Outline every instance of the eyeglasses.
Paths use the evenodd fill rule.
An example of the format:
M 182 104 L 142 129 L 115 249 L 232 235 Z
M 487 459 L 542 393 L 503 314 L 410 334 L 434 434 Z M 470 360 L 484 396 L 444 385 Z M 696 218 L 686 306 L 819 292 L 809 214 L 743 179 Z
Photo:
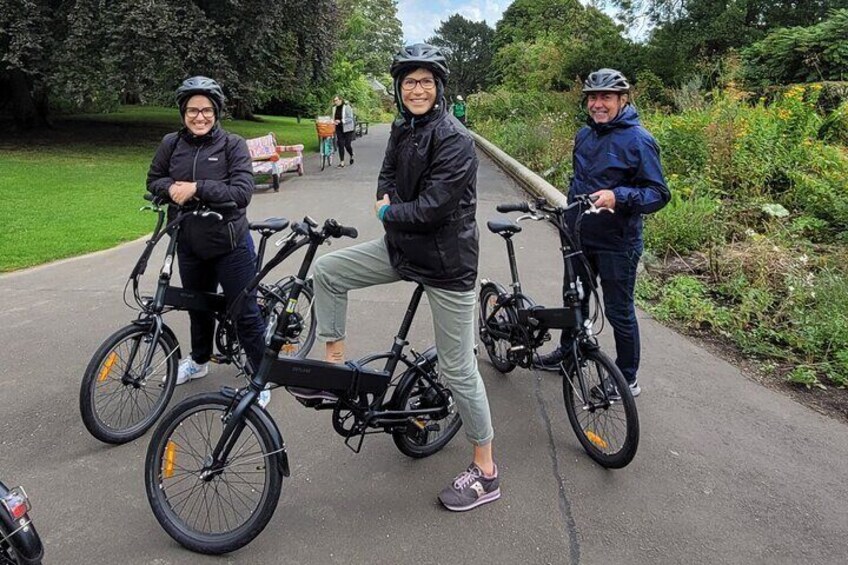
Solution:
M 419 80 L 412 78 L 405 78 L 401 84 L 401 88 L 405 91 L 412 91 L 419 85 L 425 90 L 431 90 L 435 87 L 436 83 L 433 78 L 424 78 Z
M 214 108 L 210 107 L 200 109 L 198 108 L 187 108 L 185 113 L 187 117 L 192 118 L 196 118 L 200 113 L 205 118 L 209 119 L 215 117 L 215 112 Z

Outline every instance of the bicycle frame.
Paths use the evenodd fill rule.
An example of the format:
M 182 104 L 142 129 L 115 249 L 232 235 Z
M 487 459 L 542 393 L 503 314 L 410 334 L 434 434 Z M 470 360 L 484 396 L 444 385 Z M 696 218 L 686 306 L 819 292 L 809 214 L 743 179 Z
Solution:
M 501 289 L 496 305 L 486 320 L 485 331 L 497 338 L 519 344 L 512 347 L 510 351 L 514 353 L 520 351 L 524 354 L 515 361 L 524 368 L 532 366 L 535 350 L 549 339 L 549 329 L 559 329 L 570 333 L 572 345 L 588 341 L 595 342 L 590 320 L 585 319 L 582 307 L 585 296 L 582 282 L 573 265 L 573 259 L 583 256 L 579 243 L 572 238 L 565 220 L 565 212 L 572 207 L 585 204 L 581 199 L 565 208 L 544 207 L 544 216 L 538 216 L 525 205 L 521 206 L 508 205 L 499 211 L 524 211 L 528 213 L 517 219 L 545 219 L 557 228 L 563 244 L 561 248 L 567 285 L 564 296 L 564 308 L 546 308 L 536 304 L 534 300 L 523 293 L 519 276 L 512 234 L 502 235 L 506 244 L 511 276 L 511 293 Z M 514 308 L 518 319 L 509 321 L 504 328 L 497 320 L 497 315 L 507 308 Z M 576 229 L 579 235 L 579 225 L 584 211 L 578 217 Z M 497 284 L 483 279 L 482 284 Z M 587 271 L 591 273 L 590 267 L 586 265 Z M 542 207 L 542 200 L 536 205 Z M 576 348 L 571 352 L 576 355 Z
M 275 320 L 273 314 L 266 335 L 266 349 L 260 366 L 242 397 L 234 396 L 234 407 L 227 417 L 224 430 L 212 453 L 209 472 L 223 467 L 246 424 L 246 415 L 267 383 L 273 383 L 282 386 L 303 386 L 339 392 L 339 404 L 357 414 L 362 420 L 358 426 L 363 436 L 367 427 L 382 427 L 389 432 L 393 426 L 406 425 L 409 418 L 424 416 L 444 416 L 445 407 L 404 410 L 385 409 L 385 396 L 392 382 L 398 363 L 403 362 L 411 368 L 418 368 L 422 377 L 444 395 L 427 373 L 419 367 L 428 360 L 414 352 L 415 361 L 411 364 L 402 351 L 408 345 L 407 336 L 424 291 L 420 284 L 415 290 L 390 351 L 370 356 L 357 363 L 349 362 L 343 365 L 313 360 L 278 358 L 276 354 L 284 340 L 289 316 L 293 312 L 318 246 L 324 241 L 322 235 L 311 229 L 313 225 L 295 224 L 292 234 L 302 234 L 301 238 L 289 237 L 275 257 L 265 268 L 271 268 L 304 246 L 308 248 L 295 281 L 283 316 Z M 386 363 L 382 371 L 367 369 L 361 365 L 385 357 Z M 371 393 L 375 397 L 366 408 L 348 400 Z M 358 452 L 362 443 L 361 439 L 359 446 L 351 449 Z M 326 408 L 338 409 L 335 403 Z M 448 404 L 449 399 L 443 396 L 444 404 Z M 348 440 L 358 433 L 350 433 Z M 313 405 L 319 409 L 325 408 L 321 405 Z

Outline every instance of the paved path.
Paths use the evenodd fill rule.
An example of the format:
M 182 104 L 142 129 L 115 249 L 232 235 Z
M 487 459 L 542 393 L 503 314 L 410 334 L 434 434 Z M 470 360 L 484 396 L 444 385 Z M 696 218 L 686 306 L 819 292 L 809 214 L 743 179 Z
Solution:
M 735 368 L 643 315 L 643 394 L 638 400 L 643 435 L 638 455 L 627 469 L 611 472 L 598 467 L 583 452 L 568 425 L 557 379 L 519 370 L 504 378 L 480 358 L 492 405 L 504 496 L 501 501 L 464 515 L 441 510 L 434 495 L 468 462 L 469 450 L 461 437 L 430 459 L 413 461 L 398 453 L 388 436 L 369 436 L 362 453 L 354 455 L 332 431 L 328 414 L 304 409 L 285 393 L 275 392 L 270 409 L 286 438 L 293 470 L 270 526 L 248 547 L 225 558 L 202 557 L 181 549 L 156 523 L 143 492 L 143 460 L 149 435 L 128 445 L 108 448 L 89 436 L 80 422 L 77 399 L 81 374 L 98 343 L 132 316 L 121 300 L 121 289 L 142 245 L 136 242 L 113 250 L 0 277 L 0 450 L 0 479 L 24 484 L 34 501 L 34 517 L 47 547 L 47 564 L 96 564 L 307 563 L 451 564 L 456 563 L 845 563 L 848 525 L 848 435 L 845 427 L 745 378 Z M 256 194 L 249 217 L 332 217 L 359 228 L 362 240 L 381 234 L 372 212 L 374 186 L 389 128 L 375 125 L 369 135 L 355 142 L 356 166 L 318 172 L 316 154 L 308 155 L 306 177 L 287 177 L 280 192 Z M 413 287 L 403 283 L 354 293 L 351 303 L 351 356 L 387 349 Z M 556 304 L 561 274 L 553 231 L 541 224 L 531 224 L 516 238 L 525 289 L 541 303 Z M 482 227 L 498 202 L 521 198 L 518 189 L 482 156 L 479 177 L 479 216 Z M 508 279 L 506 256 L 501 239 L 482 229 L 481 277 Z M 209 377 L 178 389 L 174 399 L 234 382 L 232 369 L 217 367 Z M 423 348 L 431 338 L 429 310 L 423 307 L 413 328 L 413 342 Z M 188 341 L 186 316 L 174 313 L 170 319 L 184 343 Z M 601 337 L 609 348 L 611 331 Z

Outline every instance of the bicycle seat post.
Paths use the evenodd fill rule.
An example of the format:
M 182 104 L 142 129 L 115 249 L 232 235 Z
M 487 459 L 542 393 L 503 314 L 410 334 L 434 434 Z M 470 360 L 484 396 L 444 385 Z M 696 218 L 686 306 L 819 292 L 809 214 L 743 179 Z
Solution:
M 521 292 L 521 286 L 519 278 L 517 263 L 513 242 L 511 237 L 505 237 L 511 274 L 513 293 L 517 294 Z
M 391 350 L 392 356 L 387 361 L 384 371 L 389 374 L 393 374 L 399 359 L 400 359 L 402 350 L 407 343 L 407 337 L 416 312 L 424 292 L 424 285 L 418 284 L 409 303 L 405 314 Z

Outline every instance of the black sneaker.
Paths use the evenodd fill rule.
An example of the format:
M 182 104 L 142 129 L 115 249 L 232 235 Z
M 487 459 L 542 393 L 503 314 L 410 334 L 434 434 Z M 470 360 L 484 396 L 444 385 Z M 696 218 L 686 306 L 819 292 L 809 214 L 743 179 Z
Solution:
M 500 498 L 499 479 L 495 465 L 495 476 L 490 478 L 485 477 L 482 471 L 476 464 L 472 464 L 468 469 L 456 477 L 451 484 L 444 489 L 439 495 L 439 500 L 448 510 L 460 512 L 470 510 L 484 504 L 492 502 Z
M 536 368 L 548 370 L 558 370 L 564 359 L 564 356 L 561 347 L 557 347 L 552 351 L 545 355 L 535 355 L 534 361 L 534 365 Z
M 353 165 L 354 164 L 354 160 L 351 156 L 351 158 L 349 162 L 350 165 Z
M 323 400 L 331 402 L 338 402 L 338 396 L 331 392 L 322 390 L 299 387 L 286 387 L 287 391 L 300 400 Z

